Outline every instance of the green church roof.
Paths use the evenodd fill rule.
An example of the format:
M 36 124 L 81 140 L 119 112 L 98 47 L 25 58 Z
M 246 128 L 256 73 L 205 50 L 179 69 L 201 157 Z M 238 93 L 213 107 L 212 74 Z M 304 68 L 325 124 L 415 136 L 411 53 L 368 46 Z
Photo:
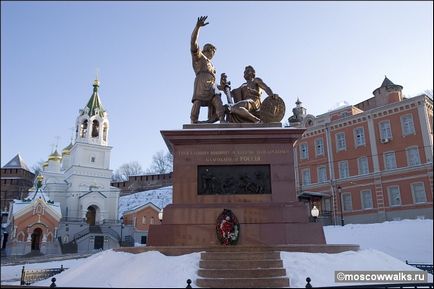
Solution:
M 94 89 L 93 88 L 93 93 L 86 106 L 88 108 L 88 112 L 86 113 L 90 116 L 93 116 L 97 114 L 101 117 L 103 117 L 105 111 L 103 107 L 100 99 L 98 93 L 99 81 L 95 80 L 93 85 Z

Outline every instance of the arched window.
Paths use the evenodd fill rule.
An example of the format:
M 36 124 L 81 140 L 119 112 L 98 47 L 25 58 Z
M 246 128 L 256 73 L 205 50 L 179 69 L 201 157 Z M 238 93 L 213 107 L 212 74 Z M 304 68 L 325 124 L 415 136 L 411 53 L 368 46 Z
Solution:
M 107 123 L 104 123 L 103 126 L 103 141 L 107 141 L 107 134 L 108 128 Z
M 91 136 L 94 137 L 98 137 L 99 135 L 99 124 L 98 120 L 93 120 L 92 125 L 92 132 Z
M 84 120 L 82 124 L 81 125 L 81 130 L 80 135 L 82 138 L 86 137 L 88 124 L 88 120 Z
M 17 240 L 20 241 L 24 241 L 25 240 L 25 236 L 24 232 L 20 231 L 17 235 Z

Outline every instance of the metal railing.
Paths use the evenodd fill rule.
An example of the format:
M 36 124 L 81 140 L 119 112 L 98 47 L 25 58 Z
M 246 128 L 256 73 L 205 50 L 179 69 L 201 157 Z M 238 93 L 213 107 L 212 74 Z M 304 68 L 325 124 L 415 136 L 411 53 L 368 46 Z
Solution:
M 64 268 L 62 264 L 60 268 L 41 269 L 39 270 L 26 270 L 24 265 L 21 274 L 20 285 L 29 285 L 35 282 L 43 280 L 60 273 L 69 268 Z

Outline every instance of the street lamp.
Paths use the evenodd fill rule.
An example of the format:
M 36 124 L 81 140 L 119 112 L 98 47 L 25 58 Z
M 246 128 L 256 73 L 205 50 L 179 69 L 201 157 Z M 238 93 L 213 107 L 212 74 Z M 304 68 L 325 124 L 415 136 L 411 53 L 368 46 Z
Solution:
M 160 223 L 162 223 L 163 217 L 163 207 L 158 214 L 158 218 L 160 221 Z
M 341 226 L 344 226 L 343 208 L 343 203 L 342 190 L 341 186 L 338 186 L 337 189 L 338 189 L 338 193 L 340 200 L 340 204 L 341 208 L 340 212 L 341 218 Z
M 314 222 L 317 222 L 317 219 L 319 215 L 319 211 L 317 207 L 314 205 L 311 211 L 311 214 L 314 220 Z
M 124 218 L 122 215 L 120 219 L 121 223 L 121 229 L 120 233 L 121 231 L 120 238 L 120 246 L 122 246 L 122 236 L 124 224 Z

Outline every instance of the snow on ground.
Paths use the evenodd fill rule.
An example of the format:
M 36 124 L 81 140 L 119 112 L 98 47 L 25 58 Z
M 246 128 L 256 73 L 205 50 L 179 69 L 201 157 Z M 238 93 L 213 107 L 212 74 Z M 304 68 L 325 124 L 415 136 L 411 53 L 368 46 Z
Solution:
M 304 287 L 306 283 L 306 277 L 311 277 L 313 287 L 338 285 L 342 287 L 343 283 L 334 283 L 334 272 L 339 270 L 378 271 L 400 270 L 405 271 L 420 271 L 416 268 L 405 264 L 404 259 L 413 262 L 425 262 L 432 263 L 433 243 L 432 230 L 433 220 L 405 220 L 374 224 L 363 224 L 339 226 L 328 226 L 324 227 L 327 243 L 359 243 L 362 249 L 358 252 L 348 251 L 337 254 L 282 252 L 281 256 L 289 278 L 291 287 Z M 155 251 L 133 254 L 108 250 L 96 254 L 84 259 L 68 260 L 26 265 L 26 268 L 53 268 L 58 267 L 62 264 L 69 269 L 56 276 L 56 284 L 60 287 L 140 287 L 144 288 L 185 287 L 187 278 L 196 281 L 200 253 L 195 253 L 179 256 L 165 256 Z M 16 266 L 1 266 L 1 284 L 19 284 L 12 278 L 19 278 L 22 265 Z M 33 284 L 48 287 L 51 283 L 50 278 Z M 433 281 L 431 274 L 429 281 Z M 193 283 L 193 287 L 198 287 Z
M 139 192 L 132 194 L 120 197 L 119 200 L 119 219 L 125 211 L 128 211 L 145 204 L 151 201 L 155 206 L 164 208 L 166 205 L 172 203 L 172 194 L 173 186 L 168 186 L 164 187 L 158 189 Z
M 325 226 L 324 231 L 327 244 L 359 244 L 361 249 L 374 248 L 397 258 L 405 262 L 406 260 L 410 263 L 426 263 L 433 264 L 433 220 L 424 219 L 426 220 L 406 220 L 369 224 L 350 224 L 343 226 Z
M 311 285 L 314 287 L 337 286 L 350 285 L 366 285 L 366 283 L 334 283 L 334 271 L 418 271 L 418 269 L 408 265 L 393 257 L 374 249 L 366 249 L 356 252 L 352 251 L 348 251 L 336 254 L 330 254 L 281 252 L 281 256 L 285 268 L 290 279 L 290 287 L 304 288 L 306 284 L 306 278 L 311 277 Z M 430 275 L 430 282 L 433 281 L 432 275 Z

